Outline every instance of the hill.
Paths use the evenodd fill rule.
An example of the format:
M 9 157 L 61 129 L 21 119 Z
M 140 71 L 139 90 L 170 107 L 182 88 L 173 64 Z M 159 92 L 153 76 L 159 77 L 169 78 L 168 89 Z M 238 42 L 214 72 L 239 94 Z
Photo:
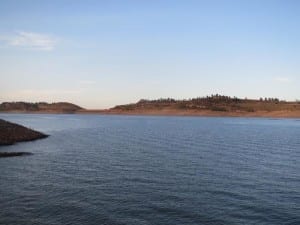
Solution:
M 165 99 L 150 100 L 142 99 L 136 103 L 116 106 L 108 110 L 107 113 L 126 114 L 142 114 L 165 115 L 194 115 L 217 116 L 259 116 L 282 117 L 300 117 L 300 102 L 292 102 L 282 101 L 276 98 L 262 98 L 258 100 L 254 99 L 242 99 L 235 97 L 224 96 L 216 94 L 211 96 L 203 97 L 181 100 L 177 100 L 169 98 Z
M 66 102 L 51 103 L 41 102 L 36 103 L 22 102 L 4 102 L 0 104 L 0 111 L 5 112 L 38 112 L 59 113 L 73 113 L 79 110 L 80 110 L 84 109 L 74 104 Z
M 300 102 L 296 101 L 292 102 L 281 100 L 274 98 L 244 99 L 215 94 L 217 95 L 187 99 L 177 100 L 170 98 L 164 98 L 153 100 L 142 99 L 135 103 L 122 105 L 118 105 L 112 108 L 108 109 L 91 110 L 82 108 L 74 104 L 65 102 L 51 103 L 51 104 L 43 102 L 36 103 L 18 102 L 5 102 L 0 105 L 0 112 L 45 113 L 68 113 L 91 114 L 114 114 L 137 115 L 176 115 L 199 116 L 235 116 L 258 117 L 287 117 L 300 118 Z

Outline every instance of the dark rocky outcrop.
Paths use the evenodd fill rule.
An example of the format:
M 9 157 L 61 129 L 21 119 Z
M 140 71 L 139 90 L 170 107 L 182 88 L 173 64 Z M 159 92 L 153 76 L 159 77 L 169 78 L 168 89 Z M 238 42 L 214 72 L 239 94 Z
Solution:
M 48 137 L 48 135 L 42 133 L 25 127 L 17 124 L 13 123 L 0 119 L 0 145 L 11 145 L 17 142 L 29 141 L 33 141 L 34 140 Z M 1 152 L 0 150 L 0 158 L 3 157 L 7 157 L 20 156 L 29 155 L 32 153 L 26 152 Z
M 32 155 L 32 153 L 26 152 L 0 152 L 0 158 L 9 157 L 21 156 Z
M 17 124 L 13 123 L 0 119 L 0 145 L 10 145 L 16 143 L 14 142 L 29 141 L 48 137 L 48 135 L 42 133 L 25 127 Z

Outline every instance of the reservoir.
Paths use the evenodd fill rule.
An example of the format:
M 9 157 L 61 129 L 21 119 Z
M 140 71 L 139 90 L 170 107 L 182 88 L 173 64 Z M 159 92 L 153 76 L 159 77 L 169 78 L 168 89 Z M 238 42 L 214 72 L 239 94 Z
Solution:
M 19 224 L 26 225 L 94 224 L 123 225 L 137 224 L 146 225 L 247 224 L 300 224 L 300 119 L 235 118 L 138 116 L 21 114 L 0 114 L 0 118 L 49 134 L 48 138 L 35 141 L 0 147 L 0 151 L 5 152 L 21 151 L 34 153 L 31 156 L 0 158 L 0 224 L 11 225 Z

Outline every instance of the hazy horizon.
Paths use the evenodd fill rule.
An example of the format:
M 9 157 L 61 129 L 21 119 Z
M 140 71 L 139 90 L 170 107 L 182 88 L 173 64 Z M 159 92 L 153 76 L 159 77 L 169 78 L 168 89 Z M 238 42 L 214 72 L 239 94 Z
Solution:
M 0 1 L 0 70 L 1 74 L 0 93 L 0 101 L 57 102 L 71 102 L 86 108 L 108 108 L 117 105 L 135 102 L 141 99 L 173 98 L 182 99 L 215 94 L 250 98 L 271 97 L 293 101 L 300 98 L 300 72 L 299 68 L 300 52 L 300 2 L 295 0 L 235 1 L 218 1 L 213 1 L 43 1 Z

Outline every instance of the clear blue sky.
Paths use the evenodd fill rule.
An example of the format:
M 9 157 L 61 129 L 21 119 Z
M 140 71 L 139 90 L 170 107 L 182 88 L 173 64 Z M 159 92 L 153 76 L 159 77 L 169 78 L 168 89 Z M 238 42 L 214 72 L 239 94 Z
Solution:
M 88 108 L 105 108 L 136 101 L 142 98 L 153 99 L 162 97 L 185 98 L 209 95 L 215 93 L 233 96 L 253 98 L 266 97 L 275 97 L 288 100 L 300 99 L 300 1 L 294 0 L 238 0 L 174 1 L 155 0 L 119 1 L 26 1 L 0 0 L 0 101 L 69 101 Z

